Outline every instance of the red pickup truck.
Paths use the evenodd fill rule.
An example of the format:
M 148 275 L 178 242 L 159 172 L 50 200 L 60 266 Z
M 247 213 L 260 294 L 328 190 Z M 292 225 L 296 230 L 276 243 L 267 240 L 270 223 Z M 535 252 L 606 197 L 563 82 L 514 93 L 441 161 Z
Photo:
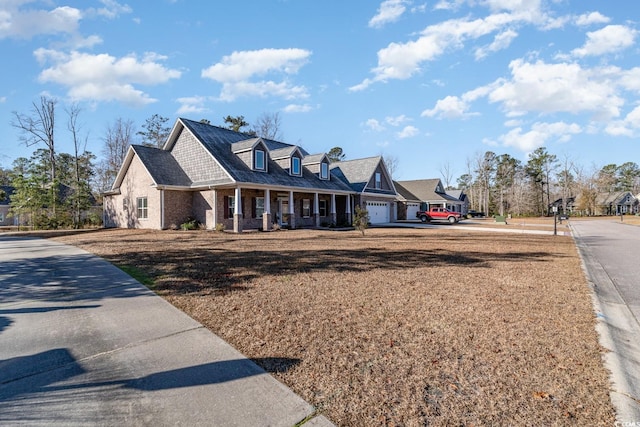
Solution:
M 425 211 L 423 210 L 417 212 L 415 216 L 423 222 L 429 222 L 433 220 L 438 220 L 447 221 L 452 224 L 456 223 L 462 219 L 462 215 L 460 213 L 451 211 L 445 208 L 437 207 L 431 207 L 430 209 Z

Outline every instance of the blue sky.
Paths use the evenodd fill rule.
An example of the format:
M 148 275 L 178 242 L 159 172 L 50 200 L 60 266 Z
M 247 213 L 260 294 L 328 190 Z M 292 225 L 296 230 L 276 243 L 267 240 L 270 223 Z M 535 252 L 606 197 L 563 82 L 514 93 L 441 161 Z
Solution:
M 134 121 L 138 130 L 153 113 L 171 118 L 207 119 L 220 126 L 225 116 L 243 116 L 251 124 L 262 114 L 280 113 L 282 140 L 318 154 L 340 145 L 349 159 L 384 154 L 398 160 L 397 179 L 441 178 L 441 170 L 448 167 L 455 178 L 466 172 L 468 160 L 488 150 L 525 160 L 528 153 L 541 146 L 561 158 L 568 158 L 588 168 L 630 161 L 640 163 L 640 65 L 638 61 L 640 5 L 630 1 L 554 0 L 390 0 L 380 1 L 308 0 L 200 1 L 186 0 L 124 1 L 107 0 L 0 0 L 0 51 L 2 59 L 0 86 L 0 166 L 8 168 L 16 157 L 29 156 L 35 148 L 18 144 L 18 131 L 11 126 L 12 112 L 27 113 L 42 94 L 57 98 L 59 114 L 56 142 L 59 151 L 72 152 L 63 108 L 74 101 L 83 109 L 79 120 L 91 151 L 100 156 L 106 127 L 118 118 Z

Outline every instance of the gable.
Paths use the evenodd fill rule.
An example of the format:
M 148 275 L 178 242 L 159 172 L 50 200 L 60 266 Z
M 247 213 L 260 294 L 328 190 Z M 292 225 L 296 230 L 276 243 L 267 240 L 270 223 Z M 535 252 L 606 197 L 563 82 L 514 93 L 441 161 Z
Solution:
M 183 127 L 171 148 L 171 154 L 184 171 L 185 173 L 194 184 L 209 182 L 232 182 L 232 178 L 228 174 L 191 132 L 187 131 Z

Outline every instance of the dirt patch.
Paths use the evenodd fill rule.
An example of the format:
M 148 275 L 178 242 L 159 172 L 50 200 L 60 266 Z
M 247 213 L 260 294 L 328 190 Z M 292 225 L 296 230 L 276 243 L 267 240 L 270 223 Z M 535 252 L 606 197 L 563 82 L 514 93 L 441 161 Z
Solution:
M 109 230 L 56 237 L 58 241 L 73 244 L 104 257 L 116 264 L 135 267 L 153 279 L 155 291 L 263 366 L 337 424 L 344 426 L 395 425 L 613 425 L 614 411 L 610 402 L 608 375 L 602 365 L 590 295 L 574 244 L 570 237 L 415 229 L 370 229 L 363 238 L 358 232 L 287 231 L 236 235 L 227 233 L 124 230 Z

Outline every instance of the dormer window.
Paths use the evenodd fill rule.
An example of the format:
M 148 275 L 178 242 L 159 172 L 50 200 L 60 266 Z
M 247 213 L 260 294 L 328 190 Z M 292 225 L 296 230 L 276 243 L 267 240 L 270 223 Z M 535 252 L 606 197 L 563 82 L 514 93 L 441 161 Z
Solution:
M 329 164 L 325 162 L 322 162 L 321 165 L 320 174 L 320 178 L 323 179 L 329 179 Z
M 265 151 L 260 149 L 256 149 L 254 152 L 254 169 L 257 170 L 262 171 L 266 170 Z
M 295 156 L 291 158 L 291 175 L 299 176 L 302 174 L 301 167 L 301 158 Z

